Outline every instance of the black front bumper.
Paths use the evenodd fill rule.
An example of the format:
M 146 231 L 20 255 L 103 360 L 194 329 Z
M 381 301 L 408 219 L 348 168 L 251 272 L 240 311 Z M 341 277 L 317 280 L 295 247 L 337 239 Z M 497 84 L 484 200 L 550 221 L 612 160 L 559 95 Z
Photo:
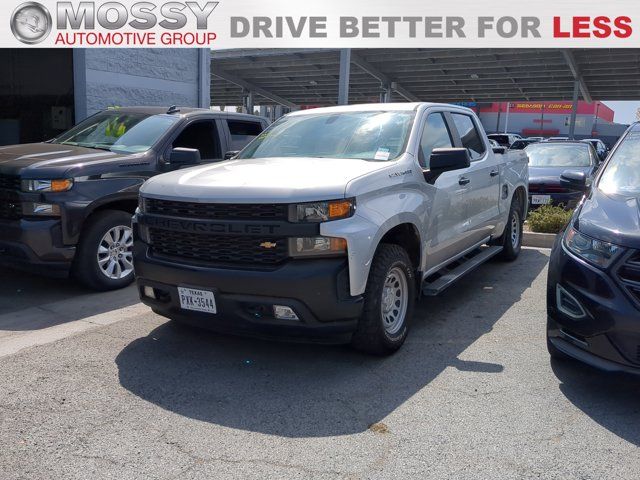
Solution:
M 548 339 L 555 347 L 567 355 L 601 370 L 640 374 L 640 310 L 620 285 L 615 276 L 617 265 L 612 266 L 606 271 L 596 268 L 566 252 L 562 246 L 559 235 L 551 255 L 547 285 Z M 558 285 L 572 296 L 580 305 L 586 314 L 583 318 L 573 318 L 558 307 Z
M 56 276 L 63 276 L 68 274 L 75 254 L 75 247 L 62 245 L 61 219 L 42 219 L 0 220 L 0 265 Z
M 342 258 L 289 261 L 275 270 L 250 270 L 206 267 L 180 263 L 149 257 L 147 245 L 138 239 L 134 247 L 134 262 L 138 288 L 142 301 L 151 307 L 153 311 L 165 317 L 219 332 L 291 340 L 315 341 L 329 343 L 341 343 L 349 341 L 362 311 L 363 298 L 350 296 L 347 261 Z M 213 291 L 217 308 L 217 314 L 205 313 L 181 309 L 177 286 Z M 274 318 L 273 305 L 288 306 L 296 312 L 300 320 L 282 320 Z M 145 296 L 144 287 L 154 287 L 155 299 Z

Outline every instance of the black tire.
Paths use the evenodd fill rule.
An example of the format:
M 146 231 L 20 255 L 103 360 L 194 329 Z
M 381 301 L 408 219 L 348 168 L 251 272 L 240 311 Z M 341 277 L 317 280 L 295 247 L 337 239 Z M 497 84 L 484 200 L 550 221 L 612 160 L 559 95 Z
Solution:
M 73 267 L 73 274 L 82 283 L 95 290 L 102 291 L 120 289 L 132 283 L 134 279 L 133 271 L 120 278 L 114 279 L 107 276 L 100 267 L 97 256 L 100 243 L 107 232 L 116 227 L 131 227 L 131 214 L 123 211 L 115 210 L 104 210 L 93 214 L 85 223 Z
M 511 204 L 508 218 L 503 235 L 494 243 L 503 246 L 503 250 L 499 253 L 499 258 L 504 261 L 514 261 L 519 256 L 522 245 L 524 219 L 522 217 L 522 210 L 518 198 L 514 195 Z M 514 243 L 513 232 L 514 228 L 518 230 L 516 232 L 517 238 Z
M 352 347 L 364 352 L 377 355 L 390 355 L 399 349 L 405 341 L 413 313 L 416 294 L 416 283 L 414 270 L 407 252 L 399 246 L 390 244 L 381 244 L 374 258 L 369 274 L 366 291 L 365 290 L 363 312 L 359 320 L 357 328 L 352 338 Z M 383 315 L 383 292 L 388 275 L 394 270 L 404 273 L 406 279 L 407 301 L 404 319 L 396 325 L 397 331 L 389 332 L 385 327 Z

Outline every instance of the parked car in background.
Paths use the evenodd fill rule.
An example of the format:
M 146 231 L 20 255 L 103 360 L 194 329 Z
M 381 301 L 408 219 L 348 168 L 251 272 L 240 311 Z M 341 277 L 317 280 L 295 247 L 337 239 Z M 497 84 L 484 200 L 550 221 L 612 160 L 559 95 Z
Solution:
M 563 141 L 568 141 L 570 140 L 569 137 L 548 137 L 543 140 L 544 142 Z
M 605 143 L 599 139 L 583 139 L 582 142 L 590 143 L 594 148 L 597 154 L 600 161 L 604 161 L 608 154 L 609 150 Z
M 597 169 L 599 162 L 594 149 L 589 143 L 574 141 L 559 141 L 555 142 L 544 142 L 531 144 L 524 150 L 529 158 L 529 200 L 532 208 L 546 204 L 563 205 L 567 208 L 574 208 L 582 197 L 582 193 L 566 187 L 561 181 L 561 175 L 568 171 L 582 173 L 590 181 Z
M 540 142 L 544 140 L 544 137 L 540 136 L 534 136 L 530 137 L 527 137 L 523 139 L 529 141 L 534 142 Z
M 133 281 L 131 217 L 137 206 L 139 188 L 145 180 L 156 174 L 202 163 L 221 161 L 227 151 L 240 149 L 267 127 L 267 120 L 256 116 L 197 109 L 144 107 L 112 109 L 98 113 L 49 142 L 0 147 L 0 264 L 61 276 L 73 273 L 85 284 L 95 289 L 104 290 L 122 287 Z
M 421 295 L 435 295 L 494 255 L 513 261 L 520 253 L 523 222 L 527 212 L 527 158 L 522 152 L 494 155 L 479 119 L 471 109 L 445 104 L 384 104 L 323 108 L 294 112 L 276 122 L 231 161 L 164 174 L 148 180 L 141 190 L 140 207 L 134 218 L 134 264 L 141 300 L 162 316 L 204 328 L 251 335 L 351 343 L 357 349 L 376 354 L 389 354 L 399 349 L 407 336 L 415 300 Z
M 587 174 L 570 172 L 563 177 L 563 183 L 581 193 L 587 192 L 584 202 L 579 205 L 565 230 L 560 234 L 552 251 L 549 267 L 547 291 L 547 346 L 551 356 L 560 359 L 573 358 L 604 370 L 640 373 L 640 220 L 638 202 L 640 195 L 640 124 L 634 124 L 615 147 L 589 188 Z
M 529 145 L 533 143 L 537 143 L 538 141 L 537 140 L 525 139 L 515 140 L 514 142 L 509 149 L 514 150 L 523 150 Z
M 499 154 L 503 154 L 507 151 L 507 147 L 499 145 L 495 140 L 489 138 L 489 142 L 491 146 L 494 153 Z
M 520 135 L 507 133 L 503 134 L 496 133 L 488 135 L 488 138 L 495 141 L 500 145 L 509 148 L 513 143 L 513 142 L 522 138 Z

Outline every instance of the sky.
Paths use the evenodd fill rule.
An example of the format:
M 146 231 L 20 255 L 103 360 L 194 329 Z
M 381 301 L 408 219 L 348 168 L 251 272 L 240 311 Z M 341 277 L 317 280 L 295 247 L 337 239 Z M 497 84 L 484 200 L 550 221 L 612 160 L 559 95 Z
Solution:
M 636 101 L 606 101 L 602 101 L 612 109 L 613 109 L 615 113 L 614 120 L 617 123 L 628 124 L 636 121 L 636 112 L 640 107 L 640 102 Z

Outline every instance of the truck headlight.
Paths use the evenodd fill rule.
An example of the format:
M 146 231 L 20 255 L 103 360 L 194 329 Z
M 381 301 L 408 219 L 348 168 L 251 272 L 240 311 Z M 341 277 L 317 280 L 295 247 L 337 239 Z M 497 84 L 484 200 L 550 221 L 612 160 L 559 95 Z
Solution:
M 290 221 L 301 223 L 317 223 L 341 219 L 351 217 L 355 211 L 355 199 L 347 199 L 343 200 L 316 202 L 306 203 L 294 205 L 290 214 Z
M 581 233 L 573 227 L 568 227 L 565 233 L 563 241 L 566 249 L 575 255 L 601 268 L 607 268 L 619 255 L 624 249 L 616 245 L 589 237 Z
M 344 238 L 330 237 L 321 237 L 289 238 L 289 255 L 292 257 L 308 257 L 345 255 L 347 248 L 347 242 Z
M 70 190 L 73 186 L 73 179 L 55 179 L 53 180 L 22 180 L 21 185 L 21 189 L 26 192 L 62 192 Z
M 141 213 L 145 213 L 146 207 L 146 200 L 141 196 L 139 196 L 138 199 L 138 211 Z

